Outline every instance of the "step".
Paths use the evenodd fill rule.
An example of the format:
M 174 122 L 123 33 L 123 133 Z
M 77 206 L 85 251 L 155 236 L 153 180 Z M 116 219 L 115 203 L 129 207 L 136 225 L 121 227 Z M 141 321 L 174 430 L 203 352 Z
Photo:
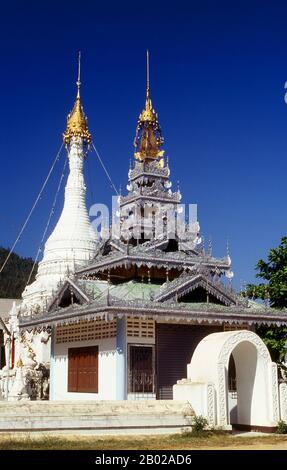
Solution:
M 145 400 L 141 401 L 89 401 L 85 402 L 65 401 L 50 401 L 0 402 L 0 432 L 22 432 L 81 431 L 86 431 L 98 434 L 124 434 L 128 433 L 137 434 L 145 433 L 149 430 L 156 433 L 161 432 L 180 432 L 183 428 L 190 427 L 190 422 L 193 411 L 188 402 L 166 401 L 156 401 Z

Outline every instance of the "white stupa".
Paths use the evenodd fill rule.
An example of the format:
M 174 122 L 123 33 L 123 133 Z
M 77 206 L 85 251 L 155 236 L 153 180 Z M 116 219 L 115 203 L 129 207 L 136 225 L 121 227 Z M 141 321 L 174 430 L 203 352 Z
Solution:
M 76 267 L 84 265 L 94 256 L 97 245 L 96 234 L 90 222 L 86 205 L 86 187 L 83 172 L 83 167 L 88 147 L 91 141 L 91 136 L 88 129 L 88 123 L 81 104 L 80 93 L 80 61 L 77 85 L 78 90 L 75 105 L 67 120 L 67 128 L 63 137 L 68 152 L 69 168 L 69 174 L 65 190 L 65 197 L 63 210 L 54 230 L 48 239 L 45 245 L 43 257 L 39 264 L 35 281 L 26 287 L 22 295 L 23 301 L 20 311 L 29 313 L 45 306 L 61 281 L 66 277 L 74 272 Z

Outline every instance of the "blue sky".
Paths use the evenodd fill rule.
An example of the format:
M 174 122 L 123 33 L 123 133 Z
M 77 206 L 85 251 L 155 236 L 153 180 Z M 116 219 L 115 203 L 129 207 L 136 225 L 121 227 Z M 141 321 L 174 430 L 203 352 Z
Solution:
M 1 62 L 0 85 L 0 152 L 1 157 L 0 188 L 0 246 L 11 246 L 39 190 L 60 145 L 67 115 L 75 100 L 76 61 L 77 51 L 82 50 L 82 98 L 94 141 L 116 185 L 125 189 L 137 117 L 144 103 L 145 85 L 145 50 L 149 48 L 151 56 L 151 83 L 153 103 L 158 112 L 165 139 L 165 149 L 169 159 L 174 187 L 179 179 L 184 201 L 198 204 L 199 221 L 205 238 L 212 238 L 214 256 L 224 256 L 229 239 L 236 285 L 254 280 L 254 266 L 259 258 L 265 257 L 269 248 L 278 245 L 282 236 L 286 235 L 287 107 L 284 101 L 284 86 L 287 76 L 287 3 L 283 1 L 159 1 L 63 1 L 43 1 L 1 3 L 0 32 L 0 54 Z M 64 154 L 16 250 L 20 255 L 35 256 L 52 203 L 64 160 Z M 113 193 L 94 155 L 90 153 L 86 165 L 86 178 L 88 186 L 88 205 L 93 201 L 109 203 Z M 55 224 L 62 202 L 61 196 L 51 227 Z

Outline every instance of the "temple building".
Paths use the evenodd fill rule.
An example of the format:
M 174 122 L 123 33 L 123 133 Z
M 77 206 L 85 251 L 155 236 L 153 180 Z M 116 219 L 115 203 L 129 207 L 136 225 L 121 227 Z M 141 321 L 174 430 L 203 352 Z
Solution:
M 250 370 L 257 392 L 262 388 L 256 377 L 257 358 L 264 357 L 268 379 L 273 386 L 268 399 L 275 403 L 270 416 L 260 421 L 260 413 L 256 408 L 253 419 L 263 426 L 276 422 L 280 415 L 277 378 L 267 348 L 254 332 L 257 325 L 287 325 L 287 312 L 273 310 L 266 305 L 259 305 L 236 293 L 231 286 L 232 271 L 229 254 L 220 258 L 214 257 L 210 248 L 205 250 L 197 220 L 186 221 L 179 188 L 173 191 L 168 161 L 164 154 L 162 133 L 158 117 L 152 103 L 148 68 L 146 97 L 143 110 L 139 116 L 134 143 L 134 159 L 128 174 L 127 194 L 119 195 L 115 226 L 110 228 L 109 235 L 98 242 L 89 221 L 85 201 L 85 185 L 82 172 L 87 148 L 91 139 L 81 104 L 79 82 L 77 99 L 64 134 L 64 141 L 67 146 L 70 172 L 65 191 L 65 201 L 62 214 L 46 245 L 43 259 L 40 263 L 36 281 L 23 292 L 23 303 L 14 329 L 18 335 L 18 370 L 36 369 L 42 362 L 50 371 L 49 400 L 85 400 L 192 399 L 191 404 L 202 414 L 206 414 L 211 422 L 223 425 L 237 419 L 242 422 L 251 421 L 240 408 L 249 391 L 242 391 L 237 404 L 238 379 L 245 374 L 241 364 L 254 355 L 254 370 Z M 213 376 L 219 369 L 224 387 Z M 227 396 L 217 403 L 220 397 L 219 389 Z M 229 417 L 238 405 L 237 417 Z M 37 311 L 31 306 L 37 304 Z

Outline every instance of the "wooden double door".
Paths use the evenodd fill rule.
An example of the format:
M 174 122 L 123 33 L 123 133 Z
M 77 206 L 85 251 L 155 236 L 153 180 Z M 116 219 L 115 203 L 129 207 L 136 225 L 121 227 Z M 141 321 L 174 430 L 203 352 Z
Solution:
M 68 392 L 91 393 L 98 393 L 98 346 L 89 346 L 91 347 L 69 348 L 68 351 Z

